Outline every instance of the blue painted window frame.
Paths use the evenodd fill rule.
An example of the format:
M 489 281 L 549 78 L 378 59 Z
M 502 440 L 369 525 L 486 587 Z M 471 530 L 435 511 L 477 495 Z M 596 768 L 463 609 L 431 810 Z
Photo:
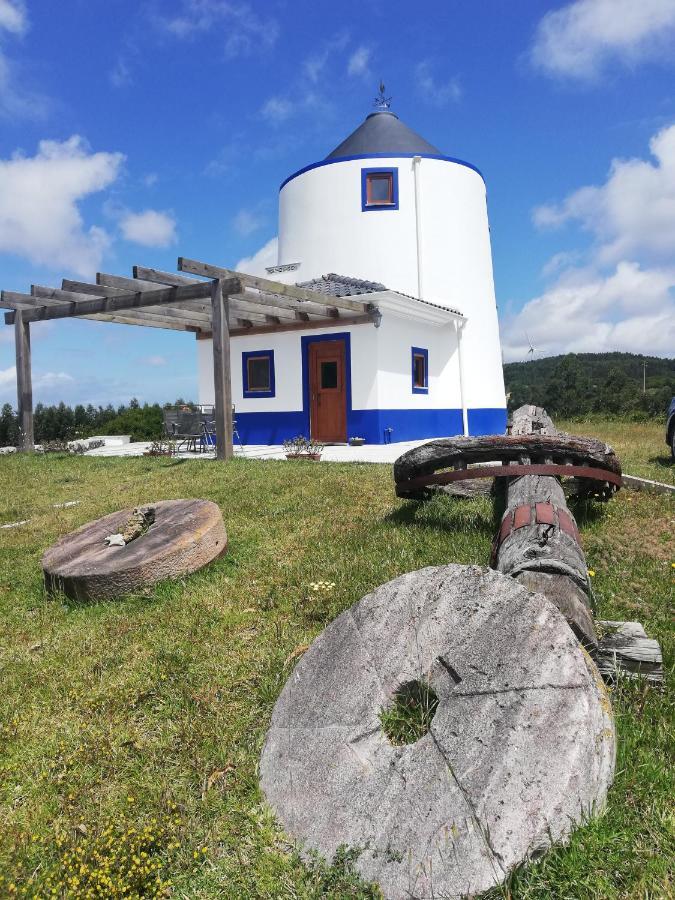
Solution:
M 242 377 L 243 397 L 248 399 L 265 398 L 275 397 L 275 381 L 274 350 L 242 351 Z M 248 359 L 252 357 L 266 357 L 269 359 L 270 371 L 270 390 L 250 390 L 248 386 Z
M 398 171 L 398 167 L 378 167 L 374 168 L 361 168 L 361 191 L 362 211 L 387 211 L 398 210 L 399 206 Z M 381 174 L 383 173 L 392 174 L 392 181 L 393 203 L 389 204 L 368 204 L 367 199 L 367 176 L 370 174 Z
M 429 378 L 428 355 L 428 349 L 413 346 L 411 349 L 411 382 L 413 394 L 428 394 L 429 390 Z M 415 356 L 422 356 L 424 359 L 424 386 L 416 386 L 415 381 Z

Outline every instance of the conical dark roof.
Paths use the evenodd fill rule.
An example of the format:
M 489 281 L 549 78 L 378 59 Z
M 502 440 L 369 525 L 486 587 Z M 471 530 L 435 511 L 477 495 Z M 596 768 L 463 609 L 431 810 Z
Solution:
M 443 155 L 439 149 L 430 144 L 407 126 L 392 112 L 383 110 L 371 113 L 359 127 L 325 158 L 330 159 L 352 156 L 366 156 L 378 154 L 423 154 L 439 156 Z

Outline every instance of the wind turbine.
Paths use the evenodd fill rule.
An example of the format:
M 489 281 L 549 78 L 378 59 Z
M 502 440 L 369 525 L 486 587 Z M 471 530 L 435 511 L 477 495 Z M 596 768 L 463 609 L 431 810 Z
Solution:
M 530 358 L 531 361 L 534 357 L 534 354 L 540 351 L 534 347 L 526 331 L 526 336 L 529 347 L 527 354 Z

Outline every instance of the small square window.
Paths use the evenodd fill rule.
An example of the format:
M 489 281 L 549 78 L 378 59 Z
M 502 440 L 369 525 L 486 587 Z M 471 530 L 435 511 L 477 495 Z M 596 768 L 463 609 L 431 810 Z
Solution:
M 242 370 L 243 394 L 244 398 L 267 397 L 275 397 L 274 353 L 271 349 L 267 351 L 255 351 L 242 353 Z
M 321 389 L 338 389 L 338 365 L 337 361 L 331 360 L 321 362 Z
M 412 347 L 412 393 L 428 393 L 428 351 L 423 348 Z
M 392 173 L 384 173 L 378 174 L 372 173 L 367 176 L 367 201 L 369 205 L 382 204 L 389 204 L 393 203 L 393 180 Z
M 269 356 L 262 356 L 258 357 L 250 357 L 247 359 L 248 375 L 248 391 L 269 391 L 271 378 L 270 361 Z
M 398 170 L 394 168 L 378 168 L 376 169 L 362 169 L 362 211 L 393 209 L 398 209 Z

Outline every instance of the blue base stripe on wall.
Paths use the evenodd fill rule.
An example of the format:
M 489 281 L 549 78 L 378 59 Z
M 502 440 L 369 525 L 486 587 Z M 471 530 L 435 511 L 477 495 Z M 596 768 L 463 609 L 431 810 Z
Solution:
M 362 410 L 350 409 L 348 416 L 348 437 L 363 437 L 367 443 L 378 444 L 462 435 L 462 409 L 418 409 Z M 236 412 L 237 429 L 243 444 L 279 444 L 298 435 L 308 435 L 308 416 L 305 410 L 283 412 Z M 469 430 L 471 435 L 501 434 L 505 432 L 507 415 L 505 409 L 468 409 Z
M 506 432 L 507 418 L 507 410 L 504 408 L 480 408 L 478 409 L 468 409 L 468 423 L 470 435 L 476 436 L 494 434 L 503 434 Z

